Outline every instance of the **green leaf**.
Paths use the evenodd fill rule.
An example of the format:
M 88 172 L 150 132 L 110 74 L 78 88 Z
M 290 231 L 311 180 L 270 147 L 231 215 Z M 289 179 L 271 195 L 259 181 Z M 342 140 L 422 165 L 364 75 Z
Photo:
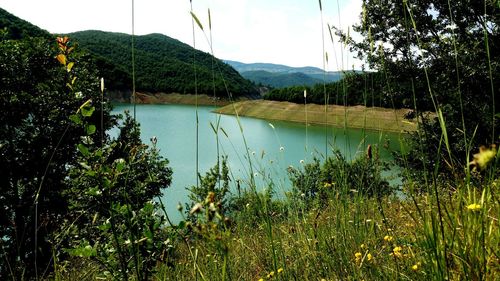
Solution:
M 88 164 L 84 162 L 80 162 L 79 164 L 85 169 L 87 170 L 91 170 L 91 168 Z
M 126 162 L 123 158 L 119 158 L 121 159 L 118 159 L 114 161 L 116 164 L 116 170 L 117 172 L 121 172 L 125 167 Z
M 80 125 L 82 124 L 82 121 L 78 115 L 74 114 L 72 115 L 71 116 L 70 114 L 69 119 L 75 123 L 75 124 Z
M 95 110 L 96 109 L 92 106 L 83 106 L 85 107 L 81 107 L 81 112 L 84 117 L 91 117 L 93 113 Z
M 71 72 L 72 69 L 74 65 L 74 62 L 70 62 L 66 67 L 67 68 L 67 72 Z
M 178 225 L 177 224 L 177 228 L 181 230 L 185 228 L 186 226 L 186 222 L 184 221 L 180 221 Z
M 78 147 L 78 149 L 82 154 L 84 156 L 88 156 L 89 154 L 89 150 L 86 146 L 82 144 L 78 144 L 77 149 Z
M 78 248 L 72 249 L 65 249 L 69 254 L 73 256 L 84 257 L 89 257 L 96 256 L 97 252 L 92 246 L 88 245 L 84 246 L 82 246 Z
M 96 131 L 96 126 L 91 124 L 92 125 L 87 125 L 86 127 L 86 131 L 87 135 L 91 135 L 95 133 Z

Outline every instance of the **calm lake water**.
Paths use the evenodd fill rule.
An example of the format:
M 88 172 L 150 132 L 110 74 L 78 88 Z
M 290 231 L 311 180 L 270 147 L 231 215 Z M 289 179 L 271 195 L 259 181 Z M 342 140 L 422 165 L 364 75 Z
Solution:
M 288 166 L 300 167 L 304 161 L 311 161 L 314 157 L 324 159 L 325 151 L 332 156 L 332 149 L 339 149 L 347 158 L 352 159 L 358 153 L 363 153 L 367 144 L 379 144 L 381 158 L 391 159 L 391 154 L 384 146 L 394 150 L 399 147 L 398 135 L 351 129 L 337 129 L 325 127 L 278 121 L 268 121 L 259 119 L 240 117 L 242 132 L 235 116 L 217 115 L 211 112 L 215 107 L 198 107 L 199 133 L 198 154 L 199 170 L 202 175 L 217 163 L 217 142 L 214 130 L 219 118 L 219 155 L 227 155 L 233 185 L 237 179 L 248 182 L 250 169 L 243 136 L 246 140 L 258 188 L 265 188 L 272 179 L 278 196 L 290 187 L 286 170 Z M 171 218 L 177 222 L 181 217 L 176 208 L 177 204 L 187 202 L 187 187 L 196 185 L 196 107 L 187 105 L 136 105 L 136 117 L 141 126 L 141 137 L 145 143 L 150 143 L 151 137 L 157 136 L 157 145 L 162 155 L 168 159 L 173 170 L 173 184 L 164 192 L 163 201 Z M 119 104 L 114 106 L 114 114 L 123 113 L 126 109 L 133 113 L 133 105 Z

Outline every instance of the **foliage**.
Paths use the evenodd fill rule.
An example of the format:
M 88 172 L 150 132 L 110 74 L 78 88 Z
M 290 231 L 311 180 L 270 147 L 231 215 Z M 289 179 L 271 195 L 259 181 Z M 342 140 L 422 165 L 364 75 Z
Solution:
M 66 251 L 72 255 L 78 256 L 95 257 L 104 267 L 107 273 L 116 278 L 121 277 L 126 280 L 131 275 L 140 280 L 148 280 L 157 261 L 165 255 L 170 246 L 166 237 L 166 232 L 162 230 L 166 218 L 157 216 L 158 204 L 151 200 L 161 194 L 161 189 L 168 187 L 171 182 L 171 169 L 167 167 L 168 161 L 160 156 L 154 145 L 151 150 L 141 142 L 139 126 L 127 112 L 123 125 L 119 126 L 120 134 L 116 140 L 109 140 L 101 131 L 100 142 L 93 141 L 91 137 L 96 133 L 97 127 L 92 119 L 96 108 L 91 98 L 80 105 L 76 113 L 68 117 L 76 125 L 85 129 L 77 148 L 80 154 L 76 157 L 76 163 L 68 164 L 67 187 L 63 192 L 64 200 L 68 202 L 69 210 L 59 231 L 52 238 L 53 244 L 69 247 Z M 71 45 L 68 37 L 57 39 L 60 52 L 56 57 L 68 72 L 67 84 L 71 95 L 75 95 L 74 88 L 76 78 L 72 71 L 75 64 L 70 55 L 74 49 Z M 104 96 L 104 80 L 101 78 L 100 92 Z M 103 96 L 101 96 L 101 109 L 103 105 Z
M 209 194 L 213 194 L 214 198 L 210 199 L 215 205 L 223 216 L 228 208 L 228 202 L 230 193 L 229 188 L 229 184 L 230 180 L 229 175 L 229 170 L 227 164 L 227 157 L 223 157 L 221 161 L 216 164 L 216 165 L 206 172 L 205 176 L 198 175 L 199 179 L 199 185 L 188 188 L 189 192 L 188 198 L 191 200 L 191 206 L 187 205 L 189 210 L 197 203 L 204 202 L 209 195 Z
M 66 219 L 61 231 L 69 235 L 60 237 L 69 244 L 68 252 L 73 255 L 90 257 L 98 261 L 109 274 L 115 278 L 126 278 L 133 276 L 139 280 L 149 280 L 158 261 L 166 260 L 172 249 L 168 233 L 165 229 L 166 218 L 157 214 L 160 205 L 151 199 L 156 197 L 160 198 L 162 189 L 170 186 L 172 170 L 167 167 L 168 161 L 159 155 L 154 145 L 150 148 L 141 142 L 138 124 L 127 114 L 118 138 L 99 147 L 88 143 L 80 143 L 78 147 L 80 154 L 77 165 L 71 167 L 68 179 L 68 188 L 64 194 L 68 201 L 71 212 Z
M 290 168 L 288 170 L 292 184 L 292 197 L 294 200 L 303 201 L 305 206 L 312 207 L 316 201 L 321 205 L 325 203 L 328 198 L 332 196 L 339 196 L 359 195 L 369 197 L 381 197 L 390 194 L 392 191 L 387 180 L 382 177 L 381 172 L 388 169 L 387 164 L 381 161 L 377 155 L 371 155 L 371 151 L 367 156 L 361 156 L 351 161 L 347 161 L 338 151 L 334 156 L 326 159 L 325 163 L 321 164 L 318 159 L 314 159 L 313 162 L 305 164 L 302 169 Z
M 357 52 L 359 57 L 366 60 L 370 67 L 384 74 L 390 93 L 394 96 L 414 101 L 414 107 L 420 117 L 425 118 L 421 112 L 428 110 L 442 113 L 440 119 L 430 120 L 422 124 L 420 132 L 413 135 L 410 141 L 417 145 L 412 146 L 412 153 L 404 161 L 408 162 L 410 167 L 425 166 L 430 167 L 434 165 L 431 160 L 439 156 L 436 167 L 439 172 L 458 175 L 464 172 L 453 169 L 457 166 L 464 166 L 472 150 L 498 141 L 500 128 L 495 117 L 499 107 L 499 100 L 496 96 L 500 83 L 497 75 L 500 59 L 499 46 L 500 38 L 500 7 L 493 1 L 399 1 L 390 0 L 381 5 L 379 1 L 363 1 L 362 23 L 353 27 L 363 38 L 359 41 L 339 32 L 343 40 L 351 46 L 351 50 Z
M 327 100 L 327 104 L 346 105 L 346 106 L 359 105 L 384 107 L 389 108 L 393 107 L 398 108 L 407 107 L 411 104 L 409 100 L 402 97 L 397 97 L 390 94 L 384 82 L 384 78 L 381 73 L 373 72 L 345 72 L 341 80 L 323 85 L 322 83 L 311 86 L 296 86 L 274 89 L 264 95 L 264 99 L 280 101 L 287 101 L 297 103 L 304 103 L 325 104 L 325 97 Z M 307 92 L 307 99 L 304 99 L 303 93 L 305 89 Z
M 498 244 L 500 233 L 497 222 L 499 207 L 497 196 L 499 179 L 486 181 L 469 190 L 464 186 L 442 197 L 427 193 L 420 194 L 409 192 L 404 194 L 405 198 L 386 196 L 374 198 L 354 195 L 350 193 L 326 192 L 326 199 L 314 206 L 310 201 L 303 210 L 293 197 L 285 199 L 290 203 L 290 211 L 283 220 L 272 220 L 272 233 L 258 217 L 251 223 L 239 216 L 235 221 L 233 231 L 221 240 L 200 240 L 179 248 L 180 253 L 176 267 L 163 267 L 156 277 L 163 280 L 174 278 L 181 280 L 221 278 L 224 272 L 236 273 L 239 278 L 247 280 L 292 280 L 296 279 L 319 280 L 345 279 L 350 280 L 399 280 L 409 278 L 413 280 L 497 280 L 500 276 Z M 213 251 L 213 241 L 223 242 L 227 250 L 227 256 Z M 448 188 L 444 185 L 439 187 L 440 192 Z M 269 238 L 271 234 L 274 240 L 274 248 Z M 271 219 L 272 213 L 263 214 Z M 333 184 L 330 189 L 337 188 Z
M 60 220 L 67 212 L 69 206 L 61 195 L 66 188 L 65 179 L 68 174 L 67 166 L 75 163 L 77 152 L 74 145 L 79 142 L 84 129 L 69 120 L 69 116 L 75 113 L 83 102 L 88 99 L 99 100 L 97 76 L 87 56 L 75 52 L 73 62 L 78 62 L 69 72 L 67 67 L 62 68 L 56 59 L 57 52 L 54 43 L 41 39 L 28 39 L 20 41 L 6 40 L 0 41 L 0 104 L 3 109 L 0 114 L 0 237 L 2 237 L 2 266 L 0 266 L 0 275 L 24 276 L 28 278 L 35 276 L 37 270 L 41 273 L 45 271 L 52 257 L 52 248 L 47 237 L 56 230 Z M 95 129 L 95 134 L 89 137 L 96 143 L 100 142 L 99 136 L 113 124 L 113 119 L 109 117 L 110 107 L 109 103 L 103 103 L 102 108 L 97 108 L 92 119 L 95 124 L 102 116 L 103 124 Z M 79 77 L 74 80 L 72 85 L 66 84 L 70 76 Z M 68 85 L 74 90 L 70 95 Z
M 172 38 L 159 34 L 152 34 L 141 36 L 135 36 L 136 89 L 140 91 L 191 94 L 195 94 L 195 83 L 199 94 L 214 95 L 214 91 L 218 97 L 227 97 L 226 87 L 233 96 L 251 96 L 256 95 L 256 91 L 251 83 L 240 76 L 234 69 L 208 54 L 194 49 L 186 44 Z M 125 85 L 131 88 L 130 82 L 132 74 L 131 55 L 132 51 L 131 47 L 132 37 L 125 34 L 96 31 L 83 31 L 70 34 L 70 36 L 78 41 L 81 47 L 88 50 L 93 54 L 101 58 L 103 62 L 107 62 L 110 68 L 114 69 L 114 73 L 102 73 L 106 77 L 110 77 L 111 85 Z M 193 68 L 193 58 L 196 62 Z

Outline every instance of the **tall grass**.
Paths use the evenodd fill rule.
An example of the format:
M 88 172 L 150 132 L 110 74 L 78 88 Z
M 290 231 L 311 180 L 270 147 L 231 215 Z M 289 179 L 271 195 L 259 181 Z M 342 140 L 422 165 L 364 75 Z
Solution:
M 467 170 L 467 180 L 454 179 L 444 182 L 438 181 L 437 169 L 424 163 L 424 181 L 412 177 L 403 156 L 402 173 L 408 180 L 394 193 L 388 192 L 384 179 L 377 179 L 384 167 L 377 157 L 377 150 L 383 146 L 382 140 L 377 144 L 360 143 L 358 157 L 348 161 L 334 151 L 339 149 L 331 142 L 327 127 L 325 131 L 325 153 L 316 157 L 322 160 L 307 162 L 297 168 L 289 168 L 290 175 L 301 179 L 284 186 L 286 181 L 274 177 L 270 171 L 275 167 L 283 168 L 285 149 L 281 150 L 279 162 L 274 167 L 262 158 L 254 157 L 247 144 L 244 129 L 236 109 L 233 105 L 245 148 L 238 156 L 240 162 L 246 162 L 247 181 L 238 182 L 238 194 L 224 199 L 234 203 L 229 212 L 214 199 L 224 183 L 217 176 L 223 169 L 219 158 L 227 149 L 218 142 L 220 132 L 231 142 L 231 138 L 219 125 L 219 117 L 211 125 L 217 140 L 216 188 L 203 186 L 210 173 L 197 182 L 197 187 L 207 187 L 204 200 L 193 203 L 186 215 L 191 217 L 171 227 L 179 235 L 174 243 L 175 251 L 168 264 L 159 264 L 155 278 L 161 280 L 404 280 L 500 280 L 500 231 L 499 227 L 500 207 L 498 193 L 499 178 L 495 178 L 499 151 L 486 150 L 476 156 L 495 158 L 483 172 L 471 172 L 470 167 L 453 167 Z M 448 127 L 440 106 L 435 99 L 425 67 L 429 92 L 443 132 L 439 147 L 450 153 L 452 148 L 447 137 Z M 370 81 L 366 81 L 365 105 L 374 104 Z M 418 31 L 410 6 L 406 6 L 412 25 L 407 27 L 407 33 Z M 202 23 L 191 10 L 194 22 L 204 32 Z M 306 161 L 311 149 L 307 144 L 307 123 L 305 133 Z M 470 146 L 464 156 L 466 164 L 470 162 L 469 156 L 472 151 Z M 467 145 L 474 136 L 466 136 L 464 123 L 464 140 Z M 209 42 L 212 53 L 211 17 L 209 12 L 210 37 Z M 325 119 L 329 96 L 325 89 Z M 307 121 L 307 96 L 304 92 L 305 115 Z M 281 149 L 279 133 L 271 123 Z M 377 189 L 380 193 L 368 195 L 370 188 Z M 471 173 L 475 173 L 479 180 L 471 181 Z M 261 181 L 254 180 L 257 175 L 263 176 Z M 412 92 L 416 110 L 416 93 Z M 319 0 L 321 17 L 323 12 L 322 4 Z M 283 186 L 283 190 L 276 190 L 276 185 Z M 490 64 L 490 79 L 494 80 Z M 198 174 L 198 154 L 195 162 Z M 388 88 L 393 82 L 387 79 Z M 461 83 L 457 73 L 457 85 Z M 344 97 L 348 94 L 344 85 Z M 96 268 L 91 263 L 87 268 Z

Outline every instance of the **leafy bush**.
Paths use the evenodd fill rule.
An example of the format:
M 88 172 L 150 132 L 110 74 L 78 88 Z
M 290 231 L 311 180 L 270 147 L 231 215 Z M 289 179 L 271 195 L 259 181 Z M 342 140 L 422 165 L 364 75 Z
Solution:
M 70 72 L 68 66 L 62 67 L 55 58 L 58 54 L 55 42 L 42 39 L 0 40 L 0 106 L 5 109 L 0 112 L 0 233 L 2 241 L 0 276 L 14 276 L 28 278 L 34 278 L 38 272 L 43 273 L 50 267 L 52 256 L 52 246 L 47 238 L 58 228 L 61 219 L 68 211 L 68 204 L 62 195 L 67 186 L 65 180 L 68 175 L 68 165 L 76 164 L 77 151 L 75 147 L 86 130 L 70 121 L 69 116 L 75 113 L 86 99 L 100 100 L 97 75 L 87 56 L 76 51 L 72 52 L 73 62 Z M 91 118 L 93 123 L 99 124 L 102 117 L 102 126 L 94 127 L 95 133 L 88 138 L 96 143 L 100 142 L 102 133 L 110 128 L 114 122 L 110 114 L 111 105 L 104 101 Z M 72 90 L 70 94 L 67 84 L 71 77 L 79 77 L 71 83 Z
M 343 157 L 340 152 L 336 152 L 333 157 L 328 157 L 322 165 L 318 159 L 314 159 L 312 163 L 306 163 L 302 169 L 292 168 L 291 166 L 288 170 L 292 184 L 292 198 L 305 202 L 305 206 L 311 206 L 315 202 L 324 203 L 330 196 L 347 196 L 356 194 L 369 197 L 380 197 L 384 195 L 390 194 L 392 190 L 387 180 L 382 177 L 381 172 L 388 169 L 387 164 L 381 161 L 377 155 L 371 155 L 371 151 L 367 156 L 361 156 L 350 162 Z

